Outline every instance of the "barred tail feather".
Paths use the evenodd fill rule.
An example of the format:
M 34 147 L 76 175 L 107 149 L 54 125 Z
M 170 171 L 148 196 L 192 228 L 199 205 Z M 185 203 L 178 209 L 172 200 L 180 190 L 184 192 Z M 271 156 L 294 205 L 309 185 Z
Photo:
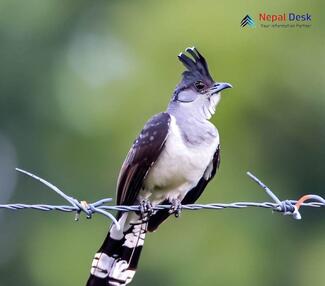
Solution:
M 136 272 L 137 267 L 147 230 L 147 222 L 135 213 L 125 213 L 120 216 L 119 222 L 121 226 L 121 230 L 117 230 L 116 226 L 112 225 L 106 238 L 101 247 L 94 257 L 91 268 L 91 273 L 86 286 L 119 286 L 126 285 L 131 282 Z

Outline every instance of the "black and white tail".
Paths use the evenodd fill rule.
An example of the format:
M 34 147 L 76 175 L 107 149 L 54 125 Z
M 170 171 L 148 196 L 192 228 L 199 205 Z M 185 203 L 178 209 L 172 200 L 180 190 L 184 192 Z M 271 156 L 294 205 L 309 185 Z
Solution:
M 133 212 L 131 212 L 118 215 L 121 228 L 119 231 L 116 226 L 117 225 L 112 224 L 105 240 L 95 256 L 93 260 L 90 272 L 91 274 L 87 282 L 87 286 L 119 286 L 126 285 L 131 282 L 135 274 L 146 234 L 147 230 L 147 224 L 146 219 Z

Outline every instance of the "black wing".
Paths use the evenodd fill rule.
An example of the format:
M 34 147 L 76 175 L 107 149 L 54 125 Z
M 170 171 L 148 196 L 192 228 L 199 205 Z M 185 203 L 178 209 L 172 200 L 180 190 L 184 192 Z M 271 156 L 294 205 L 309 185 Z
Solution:
M 139 136 L 134 142 L 121 168 L 117 184 L 117 204 L 122 205 L 130 205 L 134 204 L 139 192 L 142 187 L 144 179 L 151 167 L 157 160 L 163 148 L 169 133 L 169 127 L 171 119 L 170 115 L 167 113 L 159 113 L 151 118 L 145 125 Z
M 220 164 L 220 145 L 218 145 L 217 149 L 214 154 L 212 161 L 206 170 L 203 176 L 195 187 L 189 191 L 182 201 L 182 204 L 193 204 L 200 196 L 203 192 L 207 185 L 212 179 L 215 175 L 218 168 Z M 160 224 L 166 219 L 170 216 L 168 210 L 164 209 L 165 210 L 160 210 L 150 218 L 148 225 L 148 231 L 155 231 Z M 161 204 L 168 204 L 169 202 L 167 201 Z

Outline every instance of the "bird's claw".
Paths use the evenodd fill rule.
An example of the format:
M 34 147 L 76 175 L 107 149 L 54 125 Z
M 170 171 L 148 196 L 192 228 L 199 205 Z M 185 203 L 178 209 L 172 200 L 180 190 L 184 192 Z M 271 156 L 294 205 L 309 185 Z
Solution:
M 149 218 L 154 212 L 154 210 L 152 205 L 150 201 L 148 200 L 143 200 L 140 204 L 140 212 L 142 217 L 144 218 L 148 216 Z
M 175 217 L 179 217 L 181 213 L 182 209 L 181 201 L 179 199 L 175 199 L 171 201 L 171 208 L 169 209 L 169 213 L 175 215 Z

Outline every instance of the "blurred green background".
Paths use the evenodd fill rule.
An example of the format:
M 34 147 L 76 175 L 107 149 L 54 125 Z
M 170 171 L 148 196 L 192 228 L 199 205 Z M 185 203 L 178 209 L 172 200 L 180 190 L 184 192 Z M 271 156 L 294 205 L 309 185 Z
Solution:
M 217 177 L 209 186 L 199 202 L 262 201 L 270 199 L 244 174 L 248 170 L 254 172 L 282 198 L 296 198 L 305 193 L 324 194 L 325 126 L 325 44 L 324 1 L 150 1 L 70 1 L 38 0 L 24 1 L 0 1 L 0 203 L 65 203 L 39 183 L 13 171 L 16 166 L 35 172 L 77 198 L 91 202 L 104 197 L 114 197 L 116 180 L 120 166 L 133 140 L 150 116 L 165 109 L 183 69 L 176 55 L 188 46 L 194 45 L 205 55 L 215 79 L 232 83 L 235 88 L 226 91 L 213 119 L 220 132 L 222 144 L 222 163 Z M 184 212 L 180 219 L 171 219 L 154 234 L 148 235 L 139 270 L 132 285 L 239 285 L 244 286 L 265 285 L 324 285 L 325 249 L 324 209 L 302 209 L 303 221 L 298 221 L 260 209 L 235 210 Z M 101 216 L 75 223 L 73 214 L 26 211 L 0 211 L 0 285 L 48 286 L 85 284 L 93 256 L 105 236 L 109 222 Z M 269 29 L 240 27 L 240 21 L 247 13 L 257 20 L 259 12 L 274 13 L 295 12 L 312 14 L 312 27 L 305 29 Z

